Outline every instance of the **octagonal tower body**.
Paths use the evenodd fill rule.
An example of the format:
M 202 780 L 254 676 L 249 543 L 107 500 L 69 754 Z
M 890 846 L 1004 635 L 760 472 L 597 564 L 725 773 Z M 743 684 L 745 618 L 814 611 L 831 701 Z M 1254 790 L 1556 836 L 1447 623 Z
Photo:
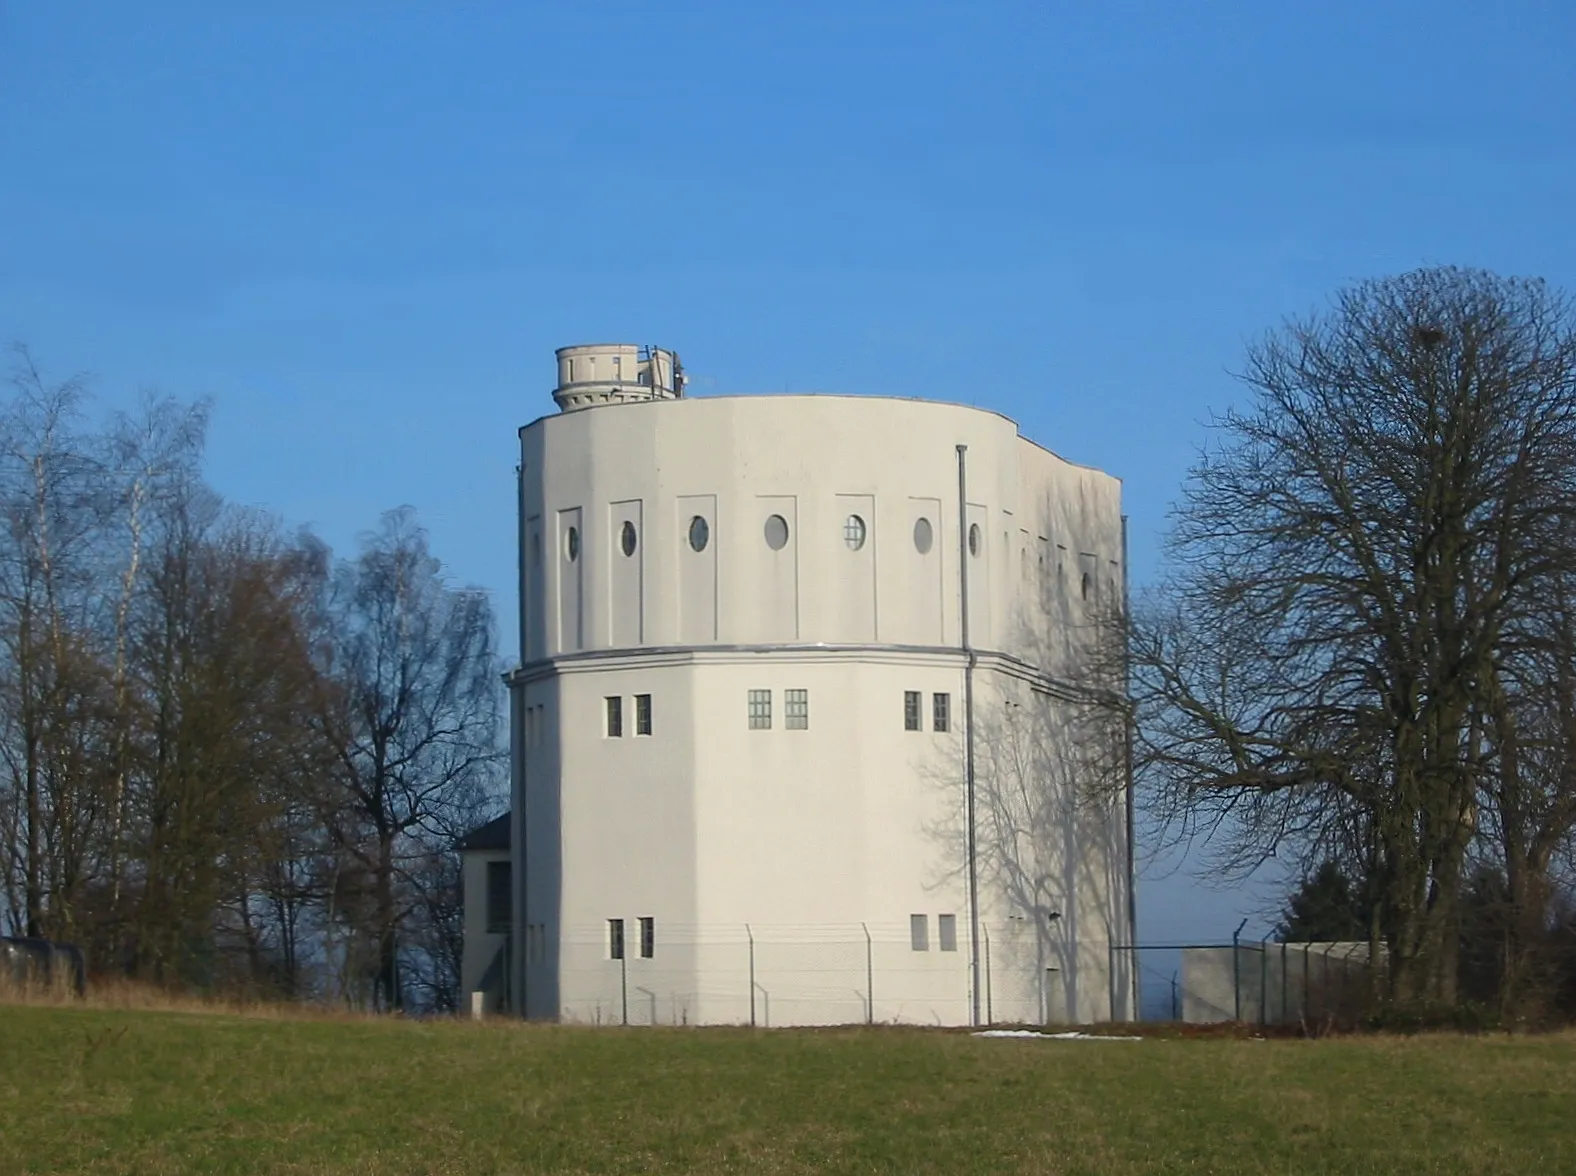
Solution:
M 960 405 L 892 398 L 780 395 L 685 398 L 677 356 L 659 349 L 599 346 L 559 351 L 559 412 L 520 430 L 520 669 L 511 675 L 516 874 L 514 1004 L 531 1017 L 608 1022 L 819 1024 L 872 1021 L 969 1024 L 975 1003 L 994 1021 L 1090 1021 L 1130 1012 L 1133 982 L 1109 946 L 1130 939 L 1124 793 L 1081 744 L 1078 717 L 1096 683 L 1091 648 L 1100 614 L 1123 597 L 1119 482 L 1027 442 L 1005 416 Z M 975 746 L 977 928 L 969 907 L 965 747 Z M 646 362 L 649 383 L 619 384 L 629 365 Z M 969 650 L 963 649 L 962 577 L 967 572 Z M 959 445 L 964 447 L 965 501 L 959 501 Z

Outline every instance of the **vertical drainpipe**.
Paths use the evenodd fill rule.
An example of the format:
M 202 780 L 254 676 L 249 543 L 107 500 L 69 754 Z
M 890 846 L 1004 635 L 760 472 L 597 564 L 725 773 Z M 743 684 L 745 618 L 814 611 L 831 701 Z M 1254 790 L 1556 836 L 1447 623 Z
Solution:
M 958 467 L 958 509 L 959 527 L 961 646 L 965 656 L 964 685 L 964 706 L 967 872 L 971 944 L 971 1024 L 978 1027 L 981 1017 L 981 984 L 980 933 L 977 868 L 973 690 L 974 669 L 976 660 L 969 633 L 969 564 L 966 463 L 967 445 L 957 444 L 956 448 Z
M 1136 966 L 1136 949 L 1138 942 L 1136 927 L 1136 839 L 1133 725 L 1132 719 L 1124 719 L 1125 821 L 1127 868 L 1127 913 L 1129 921 L 1128 942 L 1130 946 L 1128 964 L 1131 977 L 1131 1019 L 1136 1022 L 1140 1019 L 1141 997 L 1139 972 Z M 1124 703 L 1130 699 L 1130 594 L 1128 540 L 1128 518 L 1123 514 L 1121 522 L 1122 626 L 1122 686 Z
M 507 676 L 510 710 L 510 855 L 513 896 L 510 945 L 510 997 L 513 1015 L 524 1020 L 527 1013 L 526 975 L 529 961 L 525 933 L 527 914 L 527 880 L 525 842 L 525 767 L 523 686 L 512 673 Z M 523 665 L 528 618 L 525 614 L 525 578 L 528 573 L 528 563 L 525 509 L 523 498 L 525 471 L 523 456 L 517 467 L 517 609 L 519 654 Z

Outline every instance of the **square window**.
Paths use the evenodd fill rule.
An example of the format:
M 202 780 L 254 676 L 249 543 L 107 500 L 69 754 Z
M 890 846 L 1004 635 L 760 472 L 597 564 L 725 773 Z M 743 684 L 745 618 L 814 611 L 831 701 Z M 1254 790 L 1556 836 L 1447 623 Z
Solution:
M 609 943 L 609 959 L 620 960 L 624 958 L 624 920 L 620 918 L 608 919 Z
M 801 730 L 808 729 L 808 689 L 790 689 L 785 691 L 785 728 Z
M 912 914 L 911 919 L 911 947 L 913 951 L 920 952 L 929 951 L 928 936 L 928 917 L 923 914 Z
M 640 917 L 639 921 L 640 939 L 640 956 L 647 959 L 652 958 L 654 953 L 654 917 Z
M 904 695 L 904 729 L 908 731 L 918 731 L 922 729 L 921 714 L 921 707 L 922 693 L 917 691 L 906 691 Z
M 611 737 L 622 737 L 623 733 L 622 712 L 622 699 L 619 695 L 605 698 L 606 708 L 606 736 Z
M 509 931 L 511 920 L 511 864 L 508 860 L 488 862 L 486 872 L 486 923 L 488 933 L 500 933 Z
M 748 695 L 748 728 L 753 729 L 770 729 L 772 725 L 772 702 L 770 690 L 749 690 Z
M 939 949 L 944 952 L 957 952 L 956 916 L 952 914 L 940 914 L 938 918 L 938 929 Z
M 950 695 L 946 693 L 934 693 L 933 698 L 933 730 L 937 732 L 945 732 L 949 731 L 950 715 Z
M 637 694 L 635 698 L 635 734 L 647 736 L 652 734 L 651 694 Z

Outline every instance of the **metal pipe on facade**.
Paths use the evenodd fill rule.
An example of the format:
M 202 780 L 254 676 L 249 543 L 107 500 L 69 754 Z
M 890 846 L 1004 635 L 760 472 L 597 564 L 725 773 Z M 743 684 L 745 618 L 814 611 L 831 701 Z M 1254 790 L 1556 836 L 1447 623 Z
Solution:
M 1124 716 L 1125 827 L 1127 856 L 1127 911 L 1129 919 L 1128 943 L 1139 943 L 1136 924 L 1136 829 L 1133 736 L 1134 725 L 1131 715 Z M 1131 629 L 1128 538 L 1128 518 L 1124 514 L 1121 519 L 1122 631 L 1123 704 L 1129 702 L 1131 695 L 1130 633 Z M 1141 1006 L 1141 982 L 1136 960 L 1129 954 L 1131 981 L 1132 1020 L 1139 1021 Z
M 977 869 L 973 686 L 976 659 L 969 634 L 969 528 L 967 508 L 966 444 L 957 444 L 956 449 L 958 468 L 958 512 L 961 646 L 965 656 L 964 681 L 964 725 L 967 859 L 967 874 L 971 944 L 971 1025 L 979 1026 L 981 1019 L 981 979 L 980 934 Z
M 524 833 L 525 821 L 525 729 L 524 686 L 515 680 L 514 671 L 504 676 L 509 694 L 510 730 L 510 846 L 511 894 L 510 945 L 518 945 L 510 954 L 506 987 L 516 1016 L 523 1018 L 528 1014 L 528 970 L 530 955 L 524 944 L 528 919 L 526 852 Z M 528 572 L 524 491 L 526 469 L 523 461 L 516 465 L 517 557 L 517 583 L 520 652 L 523 665 L 526 628 L 525 585 Z

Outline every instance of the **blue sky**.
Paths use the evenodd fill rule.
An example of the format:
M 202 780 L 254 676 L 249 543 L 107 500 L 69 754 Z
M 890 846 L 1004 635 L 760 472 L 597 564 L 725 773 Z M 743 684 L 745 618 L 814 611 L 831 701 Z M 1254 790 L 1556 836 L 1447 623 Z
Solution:
M 616 338 L 679 348 L 699 393 L 817 390 L 912 395 L 974 402 L 1013 415 L 1036 441 L 1124 478 L 1136 581 L 1154 575 L 1164 518 L 1212 412 L 1232 402 L 1244 342 L 1352 280 L 1434 263 L 1474 264 L 1576 288 L 1575 6 L 1565 3 L 1025 3 L 504 3 L 28 4 L 0 2 L 0 340 L 25 340 L 56 374 L 87 370 L 110 405 L 150 388 L 217 401 L 208 473 L 232 500 L 266 505 L 347 550 L 384 508 L 415 504 L 456 577 L 491 589 L 511 642 L 514 429 L 551 408 L 554 347 Z M 1266 905 L 1262 892 L 1230 891 L 1154 865 L 1140 896 L 1145 939 L 1218 938 Z

